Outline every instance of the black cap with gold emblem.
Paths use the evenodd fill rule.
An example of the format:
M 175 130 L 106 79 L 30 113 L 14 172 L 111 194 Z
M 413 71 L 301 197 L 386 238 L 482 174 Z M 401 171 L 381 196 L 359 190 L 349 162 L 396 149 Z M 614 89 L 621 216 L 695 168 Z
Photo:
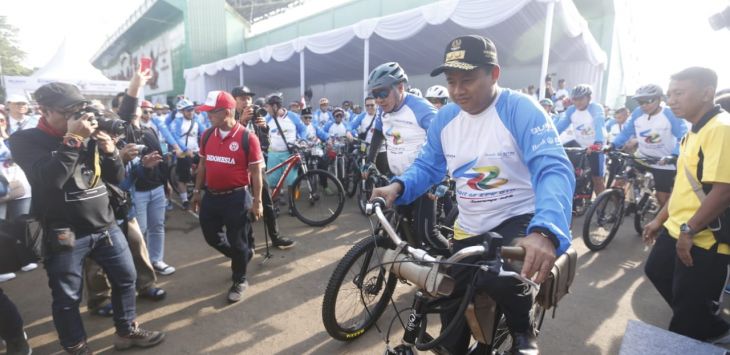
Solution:
M 452 41 L 446 46 L 444 64 L 435 69 L 431 72 L 431 76 L 436 76 L 447 70 L 452 69 L 468 71 L 487 65 L 498 65 L 497 52 L 495 45 L 491 40 L 485 37 L 477 35 L 460 36 Z

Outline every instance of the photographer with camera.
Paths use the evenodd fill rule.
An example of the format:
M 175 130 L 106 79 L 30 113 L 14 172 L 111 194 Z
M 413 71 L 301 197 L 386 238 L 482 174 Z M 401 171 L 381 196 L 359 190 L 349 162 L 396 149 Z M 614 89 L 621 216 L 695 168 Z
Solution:
M 232 88 L 231 93 L 236 102 L 235 115 L 235 120 L 252 132 L 259 138 L 261 150 L 266 162 L 268 148 L 270 143 L 269 130 L 264 118 L 267 114 L 266 110 L 261 107 L 252 105 L 253 98 L 255 95 L 247 86 Z M 263 216 L 267 230 L 272 242 L 272 245 L 280 249 L 287 249 L 293 247 L 295 242 L 285 237 L 280 235 L 273 203 L 266 179 L 264 177 L 262 184 L 262 194 Z M 265 166 L 262 167 L 262 177 L 265 173 Z M 253 247 L 253 237 L 250 241 L 250 246 Z
M 102 130 L 95 114 L 87 111 L 87 100 L 82 96 L 78 88 L 69 84 L 55 82 L 40 86 L 34 95 L 41 108 L 42 115 L 38 127 L 15 133 L 10 139 L 11 153 L 28 177 L 35 194 L 32 212 L 42 223 L 44 231 L 45 256 L 44 262 L 53 298 L 52 313 L 61 344 L 68 353 L 89 353 L 85 332 L 79 310 L 84 259 L 89 256 L 105 269 L 112 283 L 112 299 L 116 332 L 115 347 L 121 349 L 134 346 L 145 347 L 154 346 L 163 340 L 165 333 L 140 329 L 135 321 L 135 270 L 127 242 L 115 222 L 106 187 L 101 179 L 112 184 L 120 183 L 124 175 L 122 161 L 110 135 Z M 117 127 L 117 123 L 102 120 L 104 129 Z

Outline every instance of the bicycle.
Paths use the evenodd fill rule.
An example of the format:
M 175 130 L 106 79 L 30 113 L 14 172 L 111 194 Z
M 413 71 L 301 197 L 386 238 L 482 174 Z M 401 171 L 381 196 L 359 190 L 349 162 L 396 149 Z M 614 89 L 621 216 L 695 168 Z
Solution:
M 454 281 L 447 273 L 450 266 L 468 257 L 485 256 L 485 260 L 474 266 L 501 277 L 513 277 L 525 283 L 534 291 L 538 285 L 515 272 L 503 270 L 502 256 L 518 260 L 525 255 L 522 247 L 501 247 L 501 236 L 495 234 L 488 240 L 487 247 L 483 245 L 468 247 L 450 256 L 445 260 L 422 249 L 416 248 L 401 240 L 382 209 L 386 202 L 378 197 L 368 207 L 369 214 L 375 214 L 385 234 L 361 240 L 344 259 L 356 261 L 350 257 L 366 251 L 367 262 L 357 263 L 360 267 L 355 274 L 353 293 L 357 296 L 357 302 L 371 301 L 375 306 L 363 305 L 364 311 L 348 323 L 340 323 L 336 318 L 327 318 L 327 311 L 335 308 L 330 302 L 337 302 L 338 298 L 326 299 L 323 304 L 323 318 L 326 330 L 333 338 L 344 341 L 350 341 L 360 336 L 376 322 L 385 309 L 398 279 L 415 284 L 418 288 L 407 324 L 403 324 L 405 331 L 402 344 L 392 348 L 388 345 L 385 354 L 414 354 L 414 348 L 422 351 L 438 349 L 440 342 L 453 327 L 446 326 L 439 337 L 434 338 L 426 332 L 428 314 L 438 313 L 447 307 L 446 303 L 458 303 L 457 318 L 466 314 L 468 324 L 476 341 L 471 347 L 469 354 L 486 354 L 501 353 L 511 348 L 511 338 L 499 306 L 484 292 L 475 292 L 473 284 L 469 286 L 465 295 L 457 299 L 448 299 L 454 289 Z M 531 312 L 531 317 L 534 329 L 539 330 L 544 319 L 545 309 L 540 302 L 536 302 Z M 387 331 L 386 344 L 389 344 L 390 329 L 403 311 L 396 308 L 396 314 Z M 343 272 L 342 263 L 335 272 Z M 573 251 L 571 260 L 577 259 Z M 326 291 L 331 291 L 331 281 Z
M 170 184 L 173 191 L 179 195 L 182 192 L 179 186 L 180 182 L 179 177 L 177 170 L 177 165 L 179 157 L 173 152 L 167 152 L 165 160 L 170 162 L 169 168 L 167 172 Z M 192 159 L 192 163 L 190 169 L 190 176 L 192 177 L 191 181 L 187 182 L 185 185 L 188 196 L 192 196 L 195 185 L 196 176 L 197 172 L 197 167 L 199 163 L 199 158 L 196 153 Z
M 612 186 L 597 196 L 593 204 L 587 212 L 583 227 L 583 240 L 587 247 L 593 251 L 603 250 L 614 237 L 625 216 L 630 213 L 625 213 L 626 205 L 635 204 L 634 217 L 634 228 L 640 236 L 644 225 L 653 219 L 661 208 L 654 193 L 653 175 L 647 171 L 642 172 L 636 165 L 655 164 L 661 161 L 671 163 L 673 157 L 661 159 L 653 158 L 639 158 L 632 155 L 618 151 L 611 151 L 606 154 L 616 163 L 615 180 Z
M 289 196 L 289 204 L 294 215 L 305 224 L 312 226 L 324 226 L 335 220 L 343 210 L 345 197 L 342 185 L 331 173 L 323 170 L 311 169 L 305 164 L 301 164 L 306 158 L 304 152 L 307 147 L 307 142 L 301 142 L 296 145 L 290 144 L 291 156 L 284 161 L 266 171 L 266 176 L 281 168 L 285 169 L 272 191 L 272 200 L 276 201 L 287 178 L 292 169 L 297 168 L 300 173 L 293 183 Z M 325 193 L 324 186 L 334 186 L 336 191 L 331 194 Z
M 576 182 L 573 200 L 573 215 L 579 217 L 585 214 L 591 204 L 593 192 L 593 183 L 590 165 L 588 161 L 588 152 L 587 148 L 568 147 L 564 147 L 565 150 L 572 164 L 573 163 Z
M 363 214 L 366 215 L 366 206 L 374 188 L 386 186 L 389 182 L 388 177 L 381 173 L 373 163 L 366 167 L 363 159 L 362 167 L 368 175 L 367 179 L 360 179 L 357 199 L 358 201 L 358 206 Z
M 329 170 L 341 183 L 348 197 L 354 196 L 357 186 L 357 182 L 355 181 L 354 172 L 351 166 L 351 161 L 348 154 L 348 150 L 349 142 L 347 142 L 345 137 L 332 137 L 331 148 L 328 157 L 331 159 L 333 164 L 330 164 Z

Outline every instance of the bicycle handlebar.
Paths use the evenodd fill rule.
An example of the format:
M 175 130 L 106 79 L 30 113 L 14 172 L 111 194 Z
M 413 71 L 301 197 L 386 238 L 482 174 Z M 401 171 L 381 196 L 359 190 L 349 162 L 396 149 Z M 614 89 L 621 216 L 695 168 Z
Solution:
M 375 213 L 383 229 L 396 246 L 415 259 L 414 261 L 434 262 L 439 261 L 424 250 L 407 245 L 397 234 L 383 212 L 386 202 L 382 197 L 376 197 L 366 205 L 366 214 L 370 216 Z M 511 277 L 527 284 L 531 287 L 538 288 L 538 284 L 516 272 L 504 270 L 501 261 L 502 257 L 518 260 L 523 260 L 525 256 L 525 250 L 521 247 L 514 247 L 504 246 L 498 248 L 492 260 L 487 260 L 486 264 L 479 267 L 485 271 L 494 273 L 501 277 Z M 436 278 L 425 275 L 429 280 L 424 279 L 424 275 L 416 270 L 399 270 L 398 274 L 423 288 L 431 287 L 425 291 L 429 293 L 451 293 L 449 292 L 440 292 L 441 288 Z M 466 258 L 474 256 L 486 256 L 490 249 L 481 244 L 464 248 L 455 253 L 444 262 L 440 263 L 446 269 Z M 407 261 L 395 255 L 394 260 L 398 262 Z M 439 275 L 443 272 L 439 270 Z

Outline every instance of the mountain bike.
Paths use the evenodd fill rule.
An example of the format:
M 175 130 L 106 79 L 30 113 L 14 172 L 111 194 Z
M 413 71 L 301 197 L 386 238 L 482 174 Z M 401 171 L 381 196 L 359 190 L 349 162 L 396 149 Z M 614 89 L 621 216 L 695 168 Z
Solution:
M 566 147 L 565 150 L 570 160 L 574 167 L 574 171 L 576 182 L 573 198 L 573 215 L 579 217 L 586 213 L 591 204 L 593 192 L 593 183 L 590 165 L 588 159 L 588 151 L 586 148 Z
M 432 350 L 443 354 L 440 343 L 453 328 L 452 324 L 459 324 L 465 315 L 474 340 L 468 354 L 501 354 L 511 348 L 511 337 L 500 307 L 485 293 L 474 289 L 473 283 L 469 285 L 463 297 L 450 297 L 455 287 L 454 281 L 448 273 L 449 267 L 469 257 L 481 256 L 479 263 L 472 266 L 486 272 L 501 277 L 513 277 L 525 283 L 532 293 L 539 287 L 535 283 L 516 272 L 504 270 L 502 257 L 518 260 L 525 256 L 522 247 L 502 247 L 500 236 L 494 232 L 484 245 L 465 248 L 452 255 L 435 255 L 401 240 L 387 213 L 383 212 L 385 201 L 379 198 L 367 207 L 369 214 L 375 214 L 384 233 L 363 240 L 354 247 L 343 260 L 363 252 L 367 258 L 361 263 L 351 262 L 358 268 L 353 272 L 354 278 L 349 293 L 339 292 L 340 298 L 325 298 L 323 305 L 323 317 L 327 331 L 333 338 L 344 341 L 350 341 L 360 336 L 376 322 L 385 310 L 398 278 L 418 287 L 412 307 L 399 311 L 394 304 L 396 314 L 387 331 L 386 344 L 395 320 L 400 320 L 405 330 L 402 344 L 393 348 L 387 347 L 385 354 L 414 354 L 414 348 L 421 351 Z M 436 339 L 427 333 L 428 315 L 437 315 L 448 307 L 457 307 L 457 318 L 444 328 Z M 335 309 L 333 302 L 346 303 L 345 296 L 352 296 L 351 303 L 360 307 L 362 311 L 349 313 L 350 319 L 335 318 L 326 312 Z M 535 302 L 531 312 L 531 321 L 534 329 L 539 331 L 546 311 L 540 302 Z M 400 319 L 401 312 L 411 310 L 406 323 Z M 336 273 L 344 270 L 339 264 Z M 328 291 L 333 287 L 330 281 Z
M 299 175 L 294 181 L 289 196 L 289 204 L 294 215 L 305 224 L 312 226 L 324 226 L 335 220 L 343 210 L 345 198 L 344 189 L 338 180 L 330 173 L 323 170 L 311 169 L 305 164 L 301 164 L 305 159 L 306 142 L 300 142 L 296 144 L 290 144 L 291 156 L 284 161 L 266 171 L 266 176 L 281 168 L 285 169 L 272 191 L 272 199 L 277 200 L 288 175 L 292 169 L 298 169 Z M 325 187 L 334 187 L 335 191 L 331 193 L 325 193 Z
M 349 197 L 354 196 L 357 183 L 349 156 L 348 151 L 350 144 L 345 137 L 334 137 L 331 141 L 331 149 L 328 153 L 328 157 L 333 160 L 329 167 L 329 171 L 333 174 L 342 185 L 344 190 Z
M 634 205 L 634 228 L 641 235 L 643 226 L 654 218 L 661 208 L 654 194 L 653 174 L 640 167 L 650 164 L 656 164 L 662 161 L 669 164 L 673 163 L 674 157 L 667 157 L 663 159 L 640 157 L 618 151 L 611 151 L 606 154 L 615 162 L 617 167 L 613 185 L 598 196 L 587 212 L 584 222 L 582 239 L 589 249 L 595 251 L 604 249 L 615 236 L 626 215 L 626 205 Z

